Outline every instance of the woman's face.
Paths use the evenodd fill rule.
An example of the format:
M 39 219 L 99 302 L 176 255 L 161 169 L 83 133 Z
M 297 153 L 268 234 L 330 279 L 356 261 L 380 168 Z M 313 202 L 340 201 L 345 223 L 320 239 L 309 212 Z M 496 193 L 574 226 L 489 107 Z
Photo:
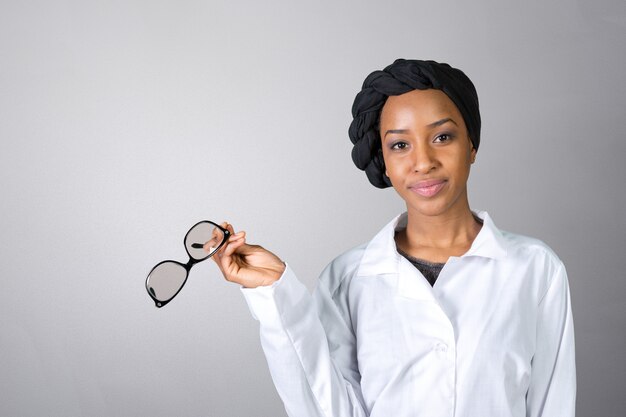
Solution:
M 409 211 L 414 210 L 424 215 L 433 216 L 448 212 L 463 211 L 467 206 L 467 178 L 476 153 L 469 139 L 463 117 L 448 96 L 440 90 L 430 89 L 426 90 L 414 90 L 398 96 L 390 96 L 383 107 L 380 119 L 380 131 L 383 155 L 387 174 L 394 188 L 405 201 Z

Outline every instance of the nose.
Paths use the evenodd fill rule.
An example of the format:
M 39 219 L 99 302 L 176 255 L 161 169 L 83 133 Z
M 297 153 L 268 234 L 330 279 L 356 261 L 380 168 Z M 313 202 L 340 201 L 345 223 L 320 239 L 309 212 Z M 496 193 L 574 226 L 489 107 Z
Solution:
M 437 166 L 437 162 L 436 153 L 434 149 L 427 143 L 423 143 L 415 146 L 413 154 L 413 168 L 415 172 L 427 173 Z

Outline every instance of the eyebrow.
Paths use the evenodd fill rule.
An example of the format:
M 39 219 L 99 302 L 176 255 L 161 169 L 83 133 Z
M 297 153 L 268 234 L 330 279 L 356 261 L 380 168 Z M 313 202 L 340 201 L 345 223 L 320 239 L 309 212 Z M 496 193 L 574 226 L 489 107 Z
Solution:
M 451 122 L 458 126 L 458 125 L 453 119 L 449 118 L 444 118 L 427 125 L 428 128 L 432 128 L 437 127 L 444 124 L 448 122 Z M 386 137 L 386 135 L 390 133 L 395 134 L 404 134 L 409 132 L 409 130 L 405 129 L 390 129 L 392 130 L 387 130 L 384 136 Z

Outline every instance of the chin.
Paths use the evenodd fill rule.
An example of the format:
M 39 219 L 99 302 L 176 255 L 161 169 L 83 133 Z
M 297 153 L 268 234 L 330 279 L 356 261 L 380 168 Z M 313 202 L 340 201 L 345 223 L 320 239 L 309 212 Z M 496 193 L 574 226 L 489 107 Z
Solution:
M 419 213 L 420 215 L 432 217 L 439 216 L 455 210 L 455 203 L 445 196 L 441 196 L 438 198 L 428 200 L 424 200 L 413 198 L 409 200 L 405 199 L 407 210 Z
M 443 214 L 447 211 L 446 208 L 434 207 L 413 207 L 413 210 L 420 213 L 421 215 L 430 217 L 434 217 L 439 216 Z
M 413 211 L 425 216 L 437 216 L 441 214 L 446 212 L 449 207 L 444 201 L 418 201 L 412 200 L 410 201 L 405 199 L 406 206 L 408 211 Z

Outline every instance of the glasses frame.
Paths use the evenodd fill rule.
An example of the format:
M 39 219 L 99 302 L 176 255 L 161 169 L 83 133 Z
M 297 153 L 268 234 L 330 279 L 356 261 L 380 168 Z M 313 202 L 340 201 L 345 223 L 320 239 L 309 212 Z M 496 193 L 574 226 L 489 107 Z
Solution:
M 207 259 L 214 255 L 228 240 L 231 234 L 227 229 L 214 222 L 207 220 L 202 220 L 193 225 L 187 232 L 183 240 L 183 245 L 189 257 L 189 259 L 186 264 L 173 260 L 163 260 L 154 266 L 147 275 L 145 283 L 146 290 L 154 302 L 157 308 L 165 307 L 169 302 L 177 296 L 184 286 L 188 278 L 190 270 L 194 265 Z M 169 262 L 174 263 L 183 267 L 186 271 L 186 275 L 184 280 L 180 287 L 173 296 L 166 300 L 158 300 L 152 293 L 148 284 L 149 279 L 154 270 L 163 264 Z M 224 235 L 221 243 L 204 257 L 199 259 L 194 259 L 189 252 L 185 243 L 190 232 L 195 228 L 202 223 L 208 223 L 221 231 Z

